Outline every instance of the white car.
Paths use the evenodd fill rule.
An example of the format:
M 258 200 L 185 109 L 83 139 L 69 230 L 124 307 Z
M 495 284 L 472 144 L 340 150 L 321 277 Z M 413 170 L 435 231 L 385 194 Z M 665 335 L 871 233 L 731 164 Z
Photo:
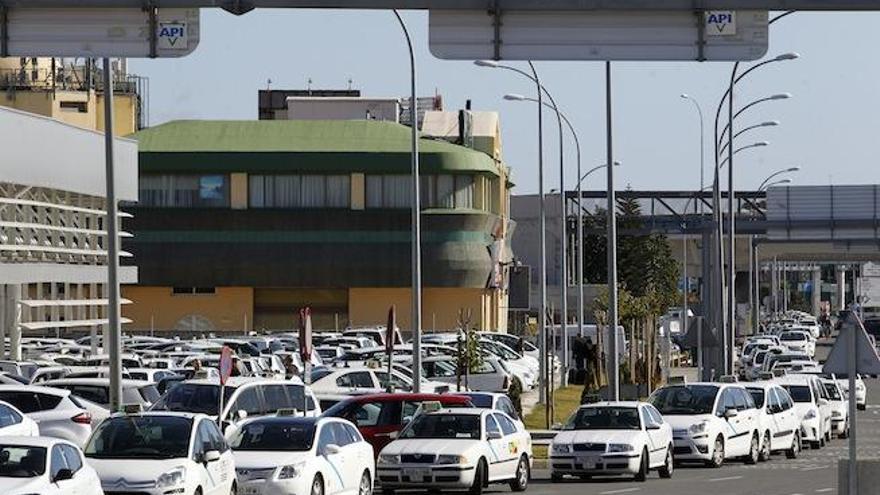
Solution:
M 217 379 L 198 379 L 181 382 L 169 390 L 150 410 L 155 411 L 170 411 L 200 413 L 206 414 L 220 421 L 225 427 L 234 422 L 249 417 L 273 415 L 279 410 L 296 409 L 307 416 L 319 416 L 321 411 L 314 393 L 298 379 L 294 380 L 280 380 L 251 377 L 231 377 L 226 382 L 224 393 L 224 403 L 222 411 L 220 409 L 219 384 Z
M 215 422 L 204 414 L 161 412 L 148 412 L 134 415 L 117 414 L 107 419 L 96 428 L 84 451 L 89 463 L 97 471 L 104 493 L 134 493 L 146 495 L 185 494 L 220 495 L 235 494 L 237 489 L 235 467 L 233 455 Z
M 664 386 L 653 393 L 649 401 L 663 415 L 663 419 L 670 424 L 673 430 L 675 460 L 701 461 L 711 467 L 720 467 L 726 459 L 744 458 L 747 463 L 754 464 L 758 461 L 760 443 L 758 413 L 751 395 L 739 383 L 700 383 Z
M 337 418 L 306 418 L 286 416 L 256 418 L 242 423 L 229 442 L 234 453 L 240 495 L 267 495 L 274 494 L 297 495 L 328 495 L 347 494 L 368 495 L 372 493 L 375 471 L 373 447 L 363 439 L 356 427 L 348 421 Z
M 832 434 L 840 438 L 847 438 L 849 434 L 850 426 L 848 415 L 848 402 L 846 394 L 840 384 L 840 380 L 832 379 L 820 379 L 826 391 L 831 407 L 831 420 Z
M 661 477 L 670 478 L 673 472 L 673 439 L 672 428 L 663 419 L 660 413 L 650 404 L 637 402 L 601 402 L 581 406 L 551 442 L 549 462 L 552 482 L 561 481 L 564 475 L 572 475 L 587 478 L 597 475 L 633 474 L 637 481 L 644 481 L 649 470 L 657 469 Z
M 751 395 L 759 412 L 759 430 L 761 437 L 759 461 L 768 461 L 774 452 L 784 452 L 789 459 L 794 459 L 799 455 L 801 446 L 800 427 L 800 418 L 795 411 L 793 400 L 785 389 L 773 382 L 760 381 L 745 384 L 747 390 Z
M 326 373 L 322 372 L 320 378 L 313 377 L 311 386 L 315 393 L 322 396 L 329 395 L 368 393 L 380 393 L 385 392 L 389 381 L 389 376 L 386 365 L 374 367 L 358 367 L 328 368 Z M 395 391 L 412 392 L 412 381 L 410 377 L 398 370 L 392 369 L 390 377 L 390 385 Z M 428 393 L 438 393 L 448 391 L 449 387 L 445 382 L 436 381 L 432 382 L 423 381 L 421 391 Z
M 100 481 L 94 469 L 84 462 L 81 450 L 76 446 L 64 440 L 50 437 L 25 437 L 9 436 L 0 438 L 0 493 L 7 495 L 28 495 L 32 494 L 49 495 L 103 495 Z
M 507 483 L 513 491 L 524 491 L 529 483 L 532 459 L 532 447 L 529 433 L 516 425 L 512 419 L 502 412 L 475 408 L 449 408 L 417 415 L 395 440 L 382 449 L 377 461 L 377 474 L 384 495 L 392 495 L 396 489 L 467 490 L 473 495 L 479 495 L 491 483 Z
M 817 449 L 824 446 L 826 442 L 830 437 L 831 423 L 831 412 L 830 403 L 822 397 L 824 386 L 816 383 L 820 380 L 812 375 L 786 375 L 774 380 L 788 391 L 795 403 L 795 409 L 801 419 L 801 437 L 803 442 L 809 442 L 812 448 Z
M 789 330 L 780 334 L 779 338 L 781 345 L 785 346 L 792 352 L 805 354 L 811 358 L 815 355 L 815 339 L 807 331 L 795 330 Z
M 52 380 L 41 383 L 43 386 L 63 389 L 71 391 L 74 395 L 87 399 L 104 407 L 108 407 L 110 402 L 109 378 L 64 378 L 56 380 Z M 136 380 L 122 379 L 122 403 L 128 405 L 139 404 L 142 408 L 147 408 L 158 400 L 160 396 L 154 383 Z
M 496 358 L 484 357 L 479 365 L 468 372 L 467 377 L 461 376 L 461 387 L 476 391 L 499 392 L 507 392 L 510 386 L 513 375 L 501 364 L 501 360 Z M 431 380 L 443 382 L 455 385 L 457 381 L 457 375 L 444 372 L 440 374 L 429 374 L 425 377 Z M 426 358 L 422 367 L 430 367 L 425 365 L 431 361 L 454 362 L 454 359 L 445 357 L 437 357 L 435 358 Z
M 12 405 L 36 423 L 41 436 L 61 438 L 73 443 L 80 447 L 84 446 L 92 431 L 92 414 L 79 400 L 66 390 L 37 386 L 13 386 L 5 385 L 0 387 L 0 400 Z
M 21 411 L 12 405 L 8 403 L 0 401 L 0 436 L 39 436 L 39 428 L 36 422 L 27 416 Z
M 867 405 L 866 400 L 866 387 L 861 375 L 856 375 L 856 389 L 855 396 L 858 410 L 866 410 Z M 848 378 L 844 375 L 837 375 L 837 379 L 840 380 L 840 385 L 845 393 L 849 393 L 849 383 Z

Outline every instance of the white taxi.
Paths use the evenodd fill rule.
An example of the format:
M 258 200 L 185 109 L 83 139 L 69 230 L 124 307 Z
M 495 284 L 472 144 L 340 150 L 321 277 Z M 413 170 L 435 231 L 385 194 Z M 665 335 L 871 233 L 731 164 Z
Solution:
M 839 382 L 842 380 L 830 379 L 820 379 L 828 396 L 831 408 L 831 419 L 832 433 L 839 438 L 847 438 L 850 430 L 850 424 L 848 416 L 849 409 L 847 396 Z
M 857 407 L 858 410 L 866 410 L 867 406 L 866 397 L 866 387 L 861 375 L 856 375 L 856 394 L 855 392 Z M 849 389 L 849 382 L 846 375 L 836 375 L 836 377 L 839 381 L 841 387 L 848 395 Z
M 258 418 L 241 423 L 229 442 L 235 457 L 237 477 L 239 484 L 239 495 L 327 495 L 346 494 L 371 495 L 374 477 L 374 455 L 372 446 L 364 440 L 356 427 L 348 421 L 337 418 L 305 418 L 286 415 Z
M 106 495 L 136 493 L 144 495 L 194 494 L 209 495 L 235 495 L 237 488 L 233 455 L 215 422 L 203 414 L 167 412 L 147 412 L 139 414 L 116 414 L 105 420 L 95 429 L 84 450 L 89 463 L 97 472 Z
M 507 483 L 513 491 L 524 491 L 529 483 L 532 459 L 532 448 L 530 435 L 503 412 L 476 408 L 449 408 L 417 415 L 398 437 L 383 449 L 378 457 L 377 474 L 384 495 L 392 495 L 396 489 L 467 490 L 473 495 L 478 495 L 491 483 Z
M 772 382 L 763 381 L 744 384 L 751 395 L 758 410 L 759 430 L 761 437 L 759 461 L 768 461 L 773 452 L 785 452 L 788 458 L 793 459 L 799 455 L 801 446 L 800 427 L 800 418 L 795 411 L 793 400 L 786 390 Z
M 726 459 L 742 458 L 749 464 L 757 463 L 759 454 L 758 412 L 751 396 L 742 385 L 734 383 L 701 383 L 668 385 L 659 389 L 652 394 L 650 401 L 663 416 L 673 429 L 675 460 L 701 461 L 711 467 L 720 467 Z
M 566 475 L 573 475 L 588 479 L 594 475 L 621 474 L 633 474 L 638 481 L 645 481 L 649 469 L 657 469 L 662 478 L 670 478 L 673 471 L 673 439 L 671 427 L 663 419 L 660 413 L 651 404 L 635 402 L 602 402 L 581 406 L 552 441 L 550 449 L 551 481 L 558 482 Z
M 794 402 L 796 411 L 801 420 L 801 435 L 802 441 L 810 443 L 811 448 L 816 449 L 825 446 L 826 442 L 830 438 L 831 424 L 831 406 L 827 399 L 822 397 L 825 393 L 824 388 L 815 375 L 785 375 L 775 381 L 788 391 Z
M 84 462 L 80 449 L 68 441 L 51 437 L 15 436 L 5 436 L 0 439 L 0 492 L 4 495 L 27 495 L 31 494 L 50 495 L 103 495 L 100 481 L 94 470 Z

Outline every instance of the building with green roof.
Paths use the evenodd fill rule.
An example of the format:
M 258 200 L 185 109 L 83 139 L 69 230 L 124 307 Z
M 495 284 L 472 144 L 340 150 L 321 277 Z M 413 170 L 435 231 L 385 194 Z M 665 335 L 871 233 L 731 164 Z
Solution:
M 409 127 L 392 122 L 361 120 L 313 120 L 211 121 L 185 120 L 171 122 L 133 134 L 139 145 L 139 202 L 127 208 L 134 216 L 127 224 L 134 236 L 124 240 L 124 249 L 133 253 L 140 271 L 139 285 L 123 287 L 125 297 L 135 302 L 125 307 L 125 315 L 133 320 L 132 328 L 214 330 L 289 329 L 295 326 L 298 309 L 310 305 L 316 329 L 384 324 L 389 306 L 396 305 L 400 328 L 410 328 L 411 159 Z M 474 326 L 483 330 L 506 328 L 507 298 L 505 274 L 509 226 L 509 173 L 499 154 L 456 145 L 452 137 L 423 135 L 420 140 L 423 270 L 423 319 L 425 328 L 456 328 L 460 309 L 471 310 Z M 501 149 L 497 132 L 491 150 Z

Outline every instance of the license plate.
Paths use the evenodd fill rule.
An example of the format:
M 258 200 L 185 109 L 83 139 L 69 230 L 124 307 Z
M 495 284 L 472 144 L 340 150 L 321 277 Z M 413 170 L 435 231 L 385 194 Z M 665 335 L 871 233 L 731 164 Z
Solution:
M 408 468 L 403 470 L 403 475 L 407 477 L 412 481 L 420 481 L 430 476 L 430 470 L 425 468 Z
M 582 468 L 588 470 L 595 469 L 597 463 L 597 459 L 593 458 L 582 458 L 581 460 L 582 464 Z

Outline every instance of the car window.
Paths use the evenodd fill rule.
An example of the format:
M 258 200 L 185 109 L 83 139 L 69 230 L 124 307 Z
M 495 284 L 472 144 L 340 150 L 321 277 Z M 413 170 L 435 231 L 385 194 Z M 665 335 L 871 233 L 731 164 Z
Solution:
M 351 444 L 357 441 L 356 437 L 352 436 L 350 432 L 345 428 L 343 423 L 339 422 L 332 422 L 331 425 L 333 433 L 335 439 L 335 443 L 341 447 Z
M 100 386 L 80 385 L 71 385 L 62 387 L 71 391 L 72 393 L 85 399 L 102 405 L 109 404 L 108 389 Z
M 494 415 L 488 414 L 485 418 L 485 427 L 487 435 L 491 432 L 495 431 L 496 432 L 500 433 L 501 431 L 498 425 L 496 420 L 494 419 Z
M 323 454 L 327 446 L 336 442 L 334 432 L 330 424 L 324 424 L 321 428 L 318 439 L 317 451 L 319 455 Z
M 648 411 L 653 420 L 658 424 L 664 424 L 662 416 L 652 405 L 648 404 L 645 407 Z
M 509 416 L 514 419 L 520 419 L 510 399 L 505 396 L 503 396 L 498 399 L 498 409 L 505 413 Z
M 211 442 L 210 433 L 204 425 L 204 421 L 202 421 L 197 428 L 194 440 L 193 441 L 193 459 L 198 462 L 200 458 L 207 450 L 211 448 Z
M 9 403 L 25 413 L 37 412 L 42 410 L 39 399 L 36 393 L 23 391 L 2 391 L 0 394 L 0 400 Z
M 756 404 L 754 400 L 750 394 L 743 388 L 736 389 L 738 395 L 745 403 L 744 410 L 751 409 L 756 409 Z M 738 408 L 741 401 L 737 400 Z
M 779 398 L 776 392 L 775 388 L 770 388 L 766 393 L 766 405 L 762 402 L 756 401 L 760 408 L 766 406 L 766 410 L 772 414 L 779 412 L 780 408 Z
M 793 401 L 788 391 L 783 388 L 777 388 L 777 393 L 779 397 L 781 406 L 783 411 L 786 411 L 793 408 Z
M 349 433 L 354 440 L 354 442 L 362 442 L 363 438 L 358 430 L 353 426 L 351 424 L 343 423 L 343 426 Z
M 83 464 L 81 456 L 78 450 L 70 445 L 65 445 L 60 445 L 63 454 L 65 458 L 66 463 L 68 467 L 74 474 L 81 469 Z
M 341 375 L 336 380 L 336 386 L 350 388 L 376 388 L 371 375 L 369 372 L 352 372 Z
M 235 411 L 244 410 L 249 415 L 258 415 L 262 414 L 263 409 L 261 406 L 259 397 L 257 387 L 248 387 L 241 390 L 234 402 L 234 406 L 230 410 Z
M 646 408 L 641 408 L 640 411 L 640 415 L 642 423 L 642 426 L 645 427 L 652 422 L 652 420 Z
M 160 399 L 161 395 L 158 391 L 155 385 L 151 384 L 140 387 L 137 389 L 144 402 L 147 402 L 151 404 L 156 402 Z
M 222 453 L 227 451 L 229 447 L 226 440 L 215 423 L 210 420 L 203 420 L 202 424 L 206 425 L 206 432 L 208 435 L 213 450 L 216 450 Z
M 50 464 L 50 479 L 54 479 L 57 475 L 60 470 L 69 468 L 63 455 L 60 445 L 54 445 L 51 451 Z
M 9 407 L 0 403 L 0 427 L 5 427 L 17 424 L 21 422 L 21 416 Z
M 388 403 L 378 402 L 367 402 L 355 406 L 349 413 L 344 415 L 344 418 L 362 427 L 378 426 L 383 417 L 383 408 Z
M 491 361 L 483 360 L 477 368 L 471 371 L 471 374 L 484 374 L 495 373 L 496 370 Z
M 493 414 L 494 417 L 500 426 L 502 432 L 505 436 L 513 434 L 516 432 L 516 427 L 512 421 L 509 418 L 502 414 Z
M 723 415 L 729 409 L 737 409 L 736 400 L 733 394 L 733 389 L 727 388 L 722 391 L 721 397 L 719 401 L 719 406 L 718 411 L 716 411 L 719 415 Z
M 400 377 L 394 374 L 391 374 L 390 377 L 392 387 L 397 390 L 410 390 L 411 388 L 410 384 Z M 385 389 L 388 387 L 389 375 L 387 372 L 376 372 L 376 375 L 382 388 Z

